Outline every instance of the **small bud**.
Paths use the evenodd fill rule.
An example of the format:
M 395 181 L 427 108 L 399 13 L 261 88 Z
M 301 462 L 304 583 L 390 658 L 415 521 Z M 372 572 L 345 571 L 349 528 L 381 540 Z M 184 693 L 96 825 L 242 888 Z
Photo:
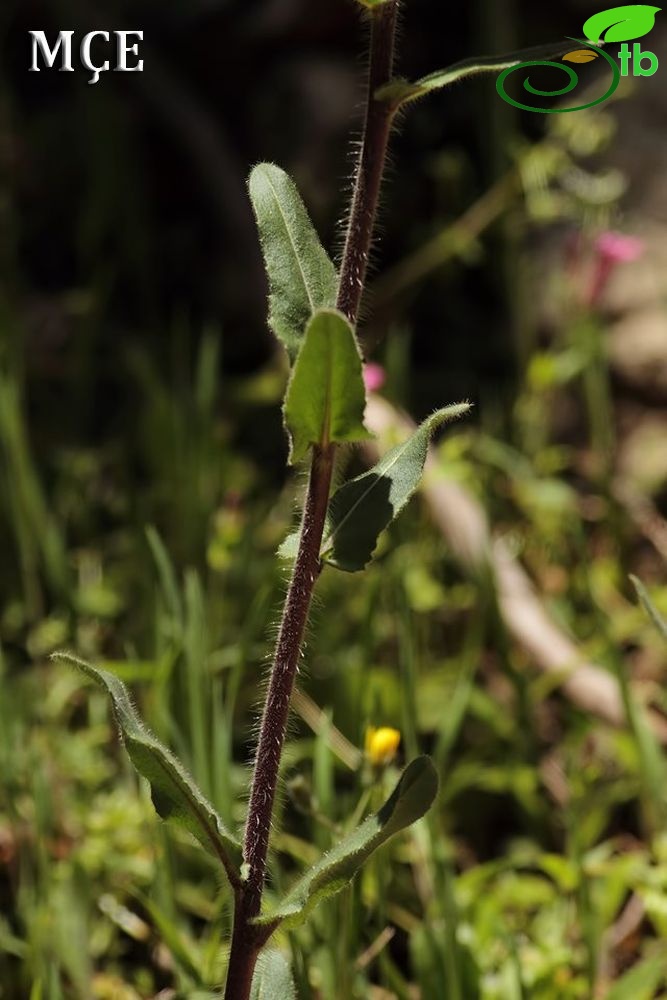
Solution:
M 365 750 L 370 763 L 377 767 L 387 766 L 394 758 L 401 740 L 401 735 L 398 730 L 388 727 L 375 728 L 368 726 L 365 739 Z
M 386 374 L 384 368 L 380 365 L 374 362 L 370 362 L 363 365 L 363 379 L 365 387 L 368 392 L 376 392 L 384 385 L 386 378 Z

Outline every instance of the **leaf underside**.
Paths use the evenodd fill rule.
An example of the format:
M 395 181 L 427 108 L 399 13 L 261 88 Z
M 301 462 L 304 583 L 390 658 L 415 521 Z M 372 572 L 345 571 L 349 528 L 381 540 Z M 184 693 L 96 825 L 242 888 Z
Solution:
M 118 677 L 107 671 L 92 665 L 68 653 L 56 653 L 52 657 L 76 667 L 105 691 L 110 698 L 112 711 L 125 747 L 136 770 L 149 781 L 152 799 L 157 812 L 164 820 L 172 820 L 187 830 L 211 853 L 221 862 L 232 884 L 240 884 L 241 849 L 239 842 L 227 829 L 214 807 L 205 797 L 180 762 L 144 725 L 132 704 L 128 690 Z
M 301 878 L 273 911 L 257 918 L 256 923 L 263 926 L 274 927 L 282 923 L 292 926 L 300 924 L 317 903 L 339 891 L 348 884 L 370 856 L 392 837 L 422 817 L 434 801 L 438 788 L 438 778 L 433 764 L 428 757 L 422 756 L 412 761 L 403 773 L 392 795 L 377 813 L 369 817 L 356 829 L 342 840 Z
M 255 167 L 249 176 L 248 188 L 258 227 L 269 284 L 269 324 L 274 333 L 283 343 L 292 362 L 295 357 L 309 319 L 317 309 L 335 305 L 338 280 L 335 267 L 321 244 L 296 187 L 288 175 L 274 164 L 262 163 Z
M 368 439 L 372 436 L 364 426 L 363 419 L 366 402 L 362 371 L 362 361 L 352 327 L 342 314 L 333 310 L 319 310 L 310 320 L 295 364 L 285 400 L 284 417 L 291 439 L 290 464 L 299 461 L 306 453 L 310 445 L 352 442 Z

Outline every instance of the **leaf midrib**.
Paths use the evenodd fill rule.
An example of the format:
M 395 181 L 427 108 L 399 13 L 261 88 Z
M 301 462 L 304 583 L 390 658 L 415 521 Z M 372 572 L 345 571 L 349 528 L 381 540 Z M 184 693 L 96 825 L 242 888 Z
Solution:
M 154 752 L 153 761 L 158 764 L 164 774 L 169 780 L 173 788 L 184 797 L 201 827 L 207 835 L 215 853 L 223 865 L 232 885 L 238 884 L 238 876 L 220 842 L 228 839 L 231 846 L 236 850 L 237 846 L 231 837 L 225 838 L 214 818 L 209 816 L 206 805 L 193 796 L 187 786 L 182 787 L 175 776 L 176 770 L 171 761 L 164 757 L 160 748 L 130 737 L 131 741 L 145 747 L 150 747 Z
M 448 407 L 445 411 L 441 411 L 432 415 L 430 419 L 426 421 L 404 442 L 402 446 L 398 446 L 392 458 L 387 462 L 388 455 L 378 463 L 374 470 L 370 470 L 361 477 L 376 475 L 377 477 L 363 493 L 339 523 L 333 533 L 326 538 L 321 551 L 321 555 L 329 551 L 334 540 L 338 533 L 354 512 L 378 484 L 379 479 L 386 475 L 402 457 L 409 446 L 415 443 L 416 436 L 422 431 L 426 434 L 426 453 L 428 453 L 428 442 L 433 429 L 445 423 L 450 419 L 455 419 L 459 414 L 453 411 Z
M 269 171 L 264 170 L 265 177 L 273 195 L 287 234 L 289 244 L 291 248 L 298 267 L 309 304 L 312 313 L 315 309 L 315 304 L 311 294 L 306 275 L 299 256 L 297 246 L 291 230 L 288 219 L 283 210 L 278 193 L 272 180 Z

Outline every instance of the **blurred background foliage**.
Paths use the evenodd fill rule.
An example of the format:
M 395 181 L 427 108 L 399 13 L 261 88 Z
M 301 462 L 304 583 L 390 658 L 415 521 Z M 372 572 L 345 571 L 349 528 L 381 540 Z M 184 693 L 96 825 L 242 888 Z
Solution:
M 182 755 L 227 822 L 241 824 L 255 717 L 286 574 L 273 553 L 291 526 L 301 480 L 286 474 L 280 407 L 286 369 L 265 327 L 265 283 L 244 180 L 254 161 L 275 160 L 295 177 L 326 245 L 337 245 L 350 170 L 349 136 L 358 126 L 365 30 L 351 1 L 225 0 L 111 2 L 5 0 L 0 11 L 0 690 L 0 994 L 3 1000 L 203 998 L 223 979 L 230 915 L 228 891 L 197 848 L 158 822 L 114 738 L 104 698 L 47 655 L 67 645 L 128 680 L 150 726 Z M 630 1000 L 667 995 L 667 846 L 662 754 L 645 723 L 644 704 L 666 711 L 664 646 L 636 600 L 627 576 L 639 575 L 664 613 L 667 491 L 664 271 L 667 197 L 657 181 L 667 103 L 650 80 L 622 90 L 612 104 L 574 116 L 523 116 L 498 99 L 492 79 L 482 78 L 422 104 L 403 120 L 395 140 L 362 336 L 368 354 L 386 369 L 385 397 L 418 419 L 437 405 L 468 397 L 475 402 L 475 417 L 448 434 L 437 450 L 444 471 L 481 501 L 496 531 L 525 566 L 558 625 L 619 682 L 628 724 L 615 728 L 573 705 L 506 630 L 492 584 L 462 571 L 419 499 L 382 545 L 378 560 L 362 578 L 323 573 L 289 746 L 271 882 L 279 890 L 356 815 L 381 800 L 402 759 L 426 749 L 437 760 L 443 790 L 429 819 L 376 860 L 348 893 L 321 907 L 308 927 L 276 941 L 290 952 L 301 997 L 493 1000 L 609 997 Z M 405 0 L 399 69 L 412 77 L 464 57 L 575 35 L 595 5 L 482 0 L 447 10 L 430 0 Z M 92 88 L 83 74 L 29 73 L 29 29 L 143 28 L 144 75 L 107 74 Z M 375 769 L 363 752 L 368 725 L 399 728 L 403 741 L 396 761 Z M 619 227 L 640 235 L 642 253 L 610 252 L 598 238 Z

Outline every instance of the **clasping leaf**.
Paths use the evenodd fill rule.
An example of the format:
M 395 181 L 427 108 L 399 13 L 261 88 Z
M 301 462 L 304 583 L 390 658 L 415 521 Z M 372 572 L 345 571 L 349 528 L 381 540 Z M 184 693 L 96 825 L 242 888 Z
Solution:
M 428 757 L 422 756 L 411 762 L 404 772 L 391 796 L 379 811 L 365 820 L 361 825 L 342 840 L 297 882 L 280 904 L 271 912 L 258 918 L 256 923 L 272 930 L 282 923 L 293 926 L 303 921 L 309 912 L 317 903 L 339 891 L 348 884 L 370 856 L 393 836 L 406 828 L 424 815 L 434 801 L 438 788 L 438 778 L 433 764 Z
M 352 327 L 344 316 L 334 310 L 320 310 L 310 319 L 294 368 L 286 396 L 284 410 L 285 422 L 291 437 L 290 463 L 295 463 L 303 457 L 309 446 L 359 441 L 372 437 L 363 424 L 365 405 L 365 391 L 362 374 L 362 361 Z
M 317 309 L 335 305 L 338 281 L 335 267 L 322 246 L 294 183 L 284 171 L 271 163 L 262 163 L 254 168 L 249 177 L 249 191 L 258 226 L 270 289 L 269 306 L 269 325 L 287 349 L 290 360 L 294 360 L 308 320 Z
M 55 653 L 52 658 L 74 665 L 101 687 L 109 696 L 114 717 L 126 749 L 136 770 L 149 781 L 153 803 L 162 819 L 175 821 L 194 835 L 201 844 L 221 862 L 232 885 L 237 886 L 241 883 L 240 871 L 241 851 L 239 842 L 226 828 L 221 818 L 174 755 L 145 727 L 132 704 L 128 690 L 118 677 L 107 671 L 96 667 L 68 653 Z

